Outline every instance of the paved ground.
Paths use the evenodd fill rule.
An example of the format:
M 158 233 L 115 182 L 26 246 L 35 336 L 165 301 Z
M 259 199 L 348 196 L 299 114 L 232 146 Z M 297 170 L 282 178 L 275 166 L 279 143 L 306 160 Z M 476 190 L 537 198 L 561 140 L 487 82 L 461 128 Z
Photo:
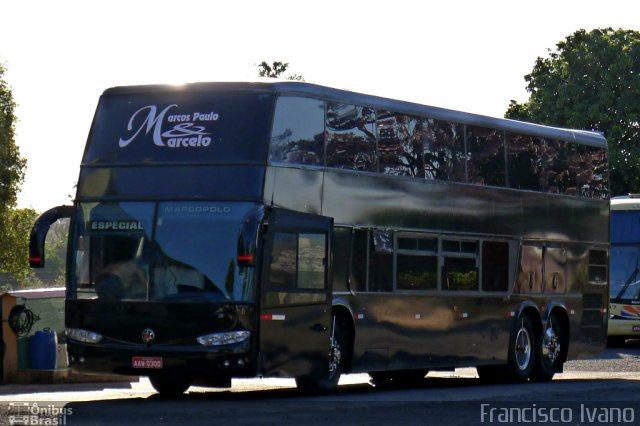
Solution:
M 567 362 L 565 373 L 556 375 L 552 382 L 514 385 L 485 385 L 479 381 L 473 368 L 444 372 L 431 372 L 425 381 L 412 388 L 396 389 L 377 389 L 368 384 L 368 375 L 349 375 L 343 377 L 339 391 L 335 394 L 315 397 L 303 396 L 296 392 L 293 380 L 277 379 L 234 380 L 232 389 L 217 389 L 192 387 L 186 395 L 171 400 L 159 398 L 146 378 L 129 383 L 36 385 L 0 385 L 0 424 L 9 424 L 9 413 L 37 408 L 70 410 L 62 423 L 62 417 L 48 418 L 61 424 L 96 425 L 196 425 L 203 424 L 234 425 L 343 425 L 410 425 L 417 424 L 462 425 L 496 423 L 482 416 L 486 410 L 512 408 L 519 410 L 535 407 L 540 410 L 562 410 L 566 416 L 571 416 L 571 424 L 640 424 L 640 401 L 637 391 L 640 387 L 640 347 L 632 345 L 622 348 L 609 348 L 595 359 Z M 622 410 L 634 421 L 611 422 L 609 417 L 602 417 Z M 595 413 L 601 414 L 601 418 L 587 417 Z

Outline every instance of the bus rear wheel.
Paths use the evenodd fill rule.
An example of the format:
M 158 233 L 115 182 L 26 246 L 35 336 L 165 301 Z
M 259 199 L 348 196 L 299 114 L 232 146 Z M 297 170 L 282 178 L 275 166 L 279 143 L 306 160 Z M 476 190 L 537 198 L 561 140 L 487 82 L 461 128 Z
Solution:
M 191 385 L 191 379 L 180 377 L 171 377 L 167 375 L 154 375 L 149 377 L 152 386 L 161 396 L 170 397 L 179 396 L 188 390 Z
M 560 371 L 562 365 L 564 361 L 568 343 L 566 326 L 557 314 L 551 314 L 549 318 L 547 326 L 540 337 L 537 354 L 532 375 L 532 379 L 539 381 L 547 381 L 551 380 L 556 372 Z
M 514 331 L 510 339 L 508 355 L 507 374 L 509 381 L 518 382 L 523 382 L 529 379 L 532 373 L 537 352 L 536 347 L 537 347 L 534 330 L 530 317 L 526 314 L 520 316 L 517 321 Z

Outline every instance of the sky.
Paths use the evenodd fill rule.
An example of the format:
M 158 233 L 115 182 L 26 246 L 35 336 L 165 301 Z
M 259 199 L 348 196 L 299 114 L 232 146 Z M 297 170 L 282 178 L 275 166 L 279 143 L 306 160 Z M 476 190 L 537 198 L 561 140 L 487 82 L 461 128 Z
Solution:
M 10 85 L 17 107 L 16 141 L 28 164 L 17 206 L 33 208 L 40 212 L 58 205 L 73 202 L 81 157 L 99 96 L 107 88 L 120 85 L 206 81 L 251 80 L 257 78 L 258 62 L 288 61 L 290 72 L 304 76 L 306 82 L 497 117 L 503 116 L 511 99 L 523 102 L 528 98 L 524 76 L 532 70 L 537 57 L 547 57 L 558 43 L 577 30 L 612 27 L 640 31 L 640 3 L 636 0 L 458 0 L 436 1 L 424 0 L 364 1 L 342 0 L 245 0 L 221 1 L 113 0 L 105 1 L 67 0 L 24 0 L 3 2 L 0 7 L 0 61 L 7 69 L 4 78 Z

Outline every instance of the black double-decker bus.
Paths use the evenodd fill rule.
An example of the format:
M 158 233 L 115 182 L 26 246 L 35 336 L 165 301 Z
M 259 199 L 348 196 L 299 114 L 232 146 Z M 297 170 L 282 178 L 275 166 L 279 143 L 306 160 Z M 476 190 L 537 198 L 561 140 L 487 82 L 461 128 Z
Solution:
M 378 385 L 424 378 L 429 370 L 475 365 L 481 378 L 519 381 L 551 379 L 567 359 L 591 355 L 604 348 L 607 327 L 609 212 L 607 145 L 598 133 L 560 129 L 442 109 L 298 82 L 206 83 L 171 86 L 116 87 L 105 91 L 99 102 L 82 161 L 74 205 L 56 207 L 43 214 L 33 227 L 29 262 L 35 267 L 44 265 L 44 243 L 48 227 L 61 217 L 71 217 L 67 266 L 66 329 L 70 366 L 77 371 L 148 376 L 160 393 L 182 393 L 194 382 L 228 387 L 234 377 L 294 377 L 301 388 L 326 391 L 336 387 L 341 373 L 368 372 Z

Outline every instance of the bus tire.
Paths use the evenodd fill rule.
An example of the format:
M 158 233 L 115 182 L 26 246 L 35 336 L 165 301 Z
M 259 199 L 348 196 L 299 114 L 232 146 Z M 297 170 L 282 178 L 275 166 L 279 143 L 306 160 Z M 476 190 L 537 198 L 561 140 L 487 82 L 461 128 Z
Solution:
M 524 313 L 518 317 L 514 331 L 510 339 L 508 352 L 507 375 L 509 381 L 516 382 L 523 382 L 528 380 L 531 376 L 537 351 L 536 349 L 537 345 L 533 326 L 530 317 Z
M 181 395 L 188 390 L 191 385 L 191 379 L 180 377 L 171 377 L 167 375 L 154 375 L 149 377 L 152 386 L 162 397 L 173 397 Z
M 348 333 L 346 323 L 344 317 L 334 314 L 333 321 L 335 325 L 333 332 L 333 338 L 331 339 L 329 365 L 329 371 L 326 377 L 322 378 L 311 376 L 302 376 L 296 378 L 296 384 L 298 389 L 307 394 L 318 394 L 329 393 L 337 390 L 339 380 L 341 375 L 345 368 L 350 351 L 351 339 Z
M 558 315 L 552 313 L 549 317 L 546 329 L 542 331 L 538 341 L 538 349 L 534 364 L 534 368 L 532 374 L 532 379 L 538 381 L 550 381 L 556 372 L 561 371 L 562 365 L 566 357 L 568 341 L 566 324 L 562 321 Z

